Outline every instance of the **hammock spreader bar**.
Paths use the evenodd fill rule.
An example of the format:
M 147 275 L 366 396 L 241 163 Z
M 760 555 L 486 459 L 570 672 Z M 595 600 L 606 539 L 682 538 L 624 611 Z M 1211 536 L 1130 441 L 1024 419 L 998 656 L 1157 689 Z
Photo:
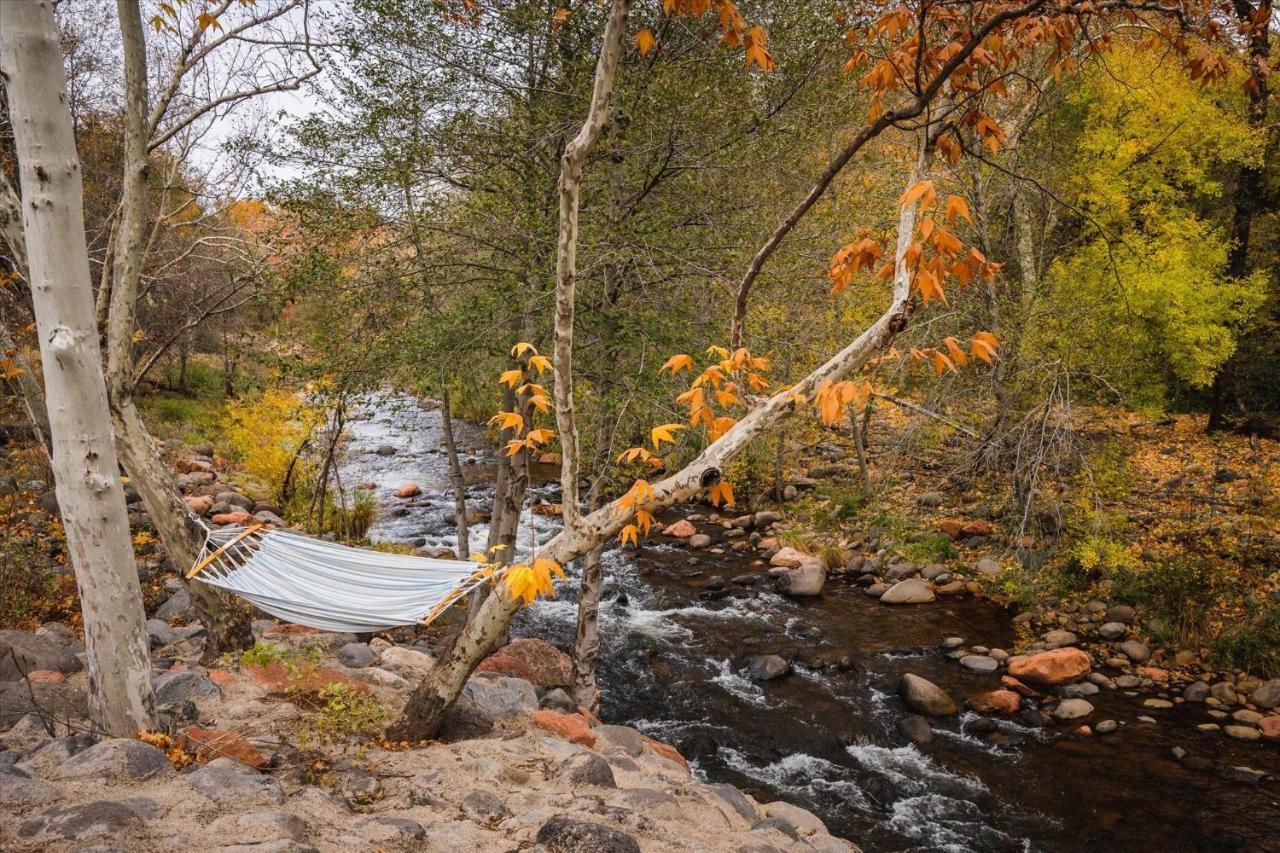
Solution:
M 187 575 L 229 591 L 281 619 L 324 630 L 360 633 L 431 621 L 489 577 L 490 572 L 465 561 L 432 559 L 354 548 L 259 525 L 247 527 L 234 526 L 209 531 L 201 558 Z

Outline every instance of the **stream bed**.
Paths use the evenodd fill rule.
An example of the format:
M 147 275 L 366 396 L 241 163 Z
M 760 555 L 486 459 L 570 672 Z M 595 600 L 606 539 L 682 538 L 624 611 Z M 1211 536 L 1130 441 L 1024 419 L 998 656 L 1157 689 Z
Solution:
M 1245 766 L 1280 776 L 1280 753 L 1274 744 L 1238 743 L 1193 727 L 1207 719 L 1201 706 L 1152 712 L 1115 690 L 1090 697 L 1097 710 L 1087 722 L 1115 718 L 1122 727 L 1113 735 L 1080 738 L 1064 735 L 1065 727 L 1029 728 L 1004 720 L 997 735 L 980 738 L 964 732 L 971 714 L 934 721 L 934 742 L 917 748 L 896 730 L 904 712 L 896 688 L 903 672 L 918 673 L 957 699 L 998 687 L 998 675 L 969 672 L 948 658 L 939 641 L 960 636 L 970 645 L 1010 648 L 1015 636 L 1012 614 L 993 602 L 960 596 L 918 606 L 886 607 L 837 578 L 816 599 L 789 600 L 764 585 L 727 584 L 728 595 L 708 594 L 707 580 L 759 574 L 750 555 L 689 550 L 666 543 L 656 532 L 637 552 L 606 551 L 606 587 L 600 616 L 602 717 L 608 722 L 626 724 L 679 747 L 704 779 L 733 783 L 763 800 L 783 798 L 815 811 L 834 834 L 849 838 L 868 851 L 1280 851 L 1280 788 L 1274 780 L 1249 781 L 1231 768 Z M 343 483 L 373 482 L 382 513 L 369 535 L 376 540 L 454 547 L 453 506 L 438 410 L 409 397 L 387 394 L 367 402 L 353 417 Z M 574 635 L 577 591 L 573 575 L 554 600 L 540 601 L 518 616 L 512 634 L 538 636 L 567 649 Z M 456 423 L 471 505 L 486 506 L 496 459 L 476 426 Z M 746 660 L 757 654 L 779 654 L 794 662 L 791 675 L 759 685 L 745 676 Z M 555 534 L 557 519 L 526 513 L 539 543 Z M 553 471 L 540 471 L 534 495 L 554 501 Z M 410 503 L 394 498 L 393 491 L 405 482 L 417 482 L 424 494 Z M 483 547 L 484 530 L 471 530 L 473 546 Z M 1156 724 L 1140 722 L 1139 715 L 1155 713 Z M 529 548 L 527 526 L 522 526 L 522 550 Z

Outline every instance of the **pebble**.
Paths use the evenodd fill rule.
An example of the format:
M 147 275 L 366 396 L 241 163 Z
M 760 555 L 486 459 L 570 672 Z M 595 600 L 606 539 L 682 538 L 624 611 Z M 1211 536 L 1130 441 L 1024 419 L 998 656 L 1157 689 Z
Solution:
M 960 660 L 961 665 L 969 669 L 980 672 L 995 672 L 999 667 L 999 663 L 991 657 L 983 655 L 975 655 L 971 654 L 963 656 Z
M 1149 709 L 1167 709 L 1173 707 L 1173 703 L 1167 700 L 1155 698 L 1149 698 L 1143 701 L 1142 706 Z
M 1115 732 L 1119 726 L 1116 720 L 1108 719 L 1099 722 L 1094 729 L 1098 734 L 1109 734 Z
M 1223 731 L 1227 736 L 1244 741 L 1255 741 L 1261 738 L 1261 732 L 1256 728 L 1251 726 L 1233 725 L 1228 725 L 1223 727 Z
M 1053 717 L 1061 721 L 1078 719 L 1090 715 L 1094 710 L 1094 706 L 1086 700 L 1077 698 L 1063 700 L 1053 711 Z

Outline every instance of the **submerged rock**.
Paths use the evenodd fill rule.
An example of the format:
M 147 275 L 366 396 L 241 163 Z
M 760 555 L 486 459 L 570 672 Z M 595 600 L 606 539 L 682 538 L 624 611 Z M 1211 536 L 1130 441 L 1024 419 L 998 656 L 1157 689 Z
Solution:
M 912 710 L 927 716 L 944 716 L 957 713 L 957 706 L 950 696 L 941 688 L 926 679 L 911 673 L 907 673 L 902 676 L 899 690 L 905 704 Z

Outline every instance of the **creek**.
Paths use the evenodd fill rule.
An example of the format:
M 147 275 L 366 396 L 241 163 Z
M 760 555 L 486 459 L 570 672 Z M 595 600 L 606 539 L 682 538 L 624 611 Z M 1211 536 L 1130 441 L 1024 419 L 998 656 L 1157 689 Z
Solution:
M 896 722 L 905 713 L 896 688 L 904 671 L 928 678 L 958 700 L 997 687 L 998 676 L 967 671 L 948 658 L 939 641 L 957 635 L 972 645 L 1011 648 L 1016 635 L 1010 612 L 990 601 L 960 596 L 918 606 L 886 607 L 837 577 L 817 598 L 793 601 L 763 585 L 726 584 L 727 595 L 706 590 L 709 579 L 762 574 L 749 556 L 721 548 L 717 526 L 701 526 L 717 540 L 711 551 L 689 551 L 654 534 L 634 553 L 612 548 L 605 553 L 606 587 L 600 616 L 602 716 L 678 746 L 704 779 L 735 784 L 762 800 L 782 798 L 815 811 L 832 831 L 872 851 L 1280 850 L 1280 809 L 1275 782 L 1243 782 L 1230 768 L 1245 765 L 1280 776 L 1275 745 L 1237 743 L 1194 727 L 1204 712 L 1185 706 L 1158 712 L 1157 724 L 1139 722 L 1141 698 L 1103 690 L 1089 722 L 1115 718 L 1122 727 L 1113 735 L 1075 738 L 1058 725 L 1036 730 L 1002 719 L 999 731 L 978 738 L 965 730 L 975 717 L 967 713 L 934 722 L 934 742 L 917 748 L 898 732 Z M 373 482 L 382 513 L 369 534 L 374 540 L 454 546 L 453 507 L 438 410 L 405 396 L 385 394 L 368 401 L 353 417 L 343 483 Z M 574 635 L 577 589 L 573 576 L 554 599 L 537 602 L 518 617 L 511 633 L 541 637 L 567 650 Z M 496 461 L 478 426 L 456 423 L 471 506 L 487 506 Z M 744 675 L 748 657 L 780 653 L 794 664 L 790 675 L 758 685 Z M 529 525 L 540 543 L 555 534 L 558 520 L 526 512 L 521 551 L 527 550 Z M 554 471 L 535 471 L 534 496 L 555 500 Z M 408 503 L 391 494 L 404 482 L 417 482 L 424 494 Z M 472 529 L 473 548 L 482 548 L 485 530 Z M 397 448 L 393 456 L 375 452 L 382 444 Z

